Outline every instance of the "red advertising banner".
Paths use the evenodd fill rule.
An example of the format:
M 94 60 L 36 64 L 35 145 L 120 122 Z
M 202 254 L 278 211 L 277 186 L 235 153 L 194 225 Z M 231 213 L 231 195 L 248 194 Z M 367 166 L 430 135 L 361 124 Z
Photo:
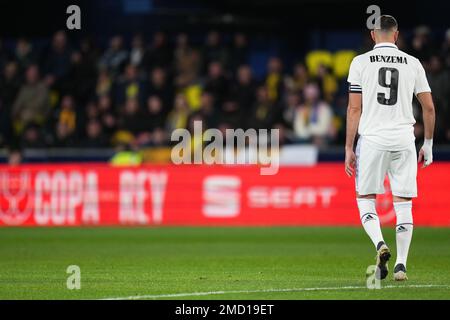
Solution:
M 89 164 L 53 165 L 25 165 L 16 167 L 0 166 L 0 226 L 28 226 L 177 225 L 359 225 L 359 216 L 355 202 L 354 181 L 345 175 L 342 164 L 320 164 L 313 167 L 281 167 L 277 175 L 261 175 L 259 166 L 149 165 L 134 167 L 112 167 L 108 165 Z M 450 163 L 436 163 L 426 169 L 419 171 L 419 197 L 412 202 L 415 225 L 438 226 L 450 226 L 450 198 L 447 194 L 450 189 Z M 392 208 L 392 198 L 387 185 L 387 194 L 378 198 L 377 206 L 381 222 L 390 224 L 395 223 L 395 214 Z

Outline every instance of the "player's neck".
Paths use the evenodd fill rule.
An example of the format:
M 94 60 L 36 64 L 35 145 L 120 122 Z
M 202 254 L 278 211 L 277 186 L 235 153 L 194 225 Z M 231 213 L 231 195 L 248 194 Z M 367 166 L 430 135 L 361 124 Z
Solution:
M 387 41 L 376 41 L 375 44 L 374 48 L 375 47 L 386 46 L 393 47 L 397 47 L 395 43 L 395 41 L 391 41 L 385 40 Z
M 375 45 L 384 44 L 390 44 L 395 45 L 396 43 L 396 41 L 394 39 L 390 38 L 382 38 L 378 39 L 375 39 Z

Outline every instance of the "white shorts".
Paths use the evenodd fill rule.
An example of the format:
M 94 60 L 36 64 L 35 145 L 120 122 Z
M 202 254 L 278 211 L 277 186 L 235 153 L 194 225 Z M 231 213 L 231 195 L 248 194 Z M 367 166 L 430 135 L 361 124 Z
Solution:
M 388 175 L 391 189 L 394 196 L 405 197 L 409 198 L 417 197 L 417 184 L 416 180 L 417 174 L 417 158 L 416 149 L 414 143 L 407 149 L 399 151 L 391 151 L 379 150 L 374 147 L 372 143 L 360 137 L 357 144 L 356 151 L 356 167 L 355 178 L 356 190 L 360 195 L 377 194 L 384 194 L 384 180 L 387 173 Z

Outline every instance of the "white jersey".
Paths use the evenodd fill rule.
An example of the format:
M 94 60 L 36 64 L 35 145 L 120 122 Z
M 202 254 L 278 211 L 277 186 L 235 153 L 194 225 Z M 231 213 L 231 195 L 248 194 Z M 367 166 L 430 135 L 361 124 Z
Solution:
M 353 93 L 362 93 L 362 113 L 359 125 L 358 132 L 365 140 L 370 142 L 375 147 L 381 150 L 395 151 L 407 149 L 415 140 L 413 126 L 415 122 L 412 105 L 413 95 L 423 92 L 431 92 L 424 70 L 419 60 L 399 50 L 394 43 L 378 43 L 371 51 L 355 57 L 351 64 L 348 79 L 350 86 L 349 91 Z

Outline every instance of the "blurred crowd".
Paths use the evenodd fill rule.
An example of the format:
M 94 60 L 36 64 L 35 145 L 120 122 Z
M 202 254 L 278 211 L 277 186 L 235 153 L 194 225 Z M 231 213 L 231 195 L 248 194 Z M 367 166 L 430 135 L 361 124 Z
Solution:
M 302 56 L 291 66 L 285 66 L 281 57 L 273 56 L 268 59 L 264 77 L 256 78 L 251 67 L 249 39 L 242 33 L 235 34 L 226 42 L 220 33 L 213 31 L 207 33 L 203 42 L 194 44 L 185 32 L 170 36 L 158 31 L 149 40 L 141 34 L 134 35 L 128 44 L 121 35 L 111 37 L 108 47 L 101 49 L 92 38 L 84 38 L 78 43 L 71 42 L 63 30 L 55 33 L 47 46 L 38 49 L 29 39 L 19 38 L 10 51 L 0 42 L 0 146 L 20 148 L 78 147 L 89 148 L 112 147 L 123 144 L 138 146 L 164 146 L 170 144 L 170 133 L 177 128 L 192 129 L 194 120 L 203 120 L 203 130 L 212 127 L 222 130 L 229 128 L 280 128 L 282 143 L 313 143 L 319 146 L 342 144 L 345 136 L 345 116 L 347 100 L 347 79 L 336 77 L 329 68 L 322 66 L 313 77 L 309 71 Z M 401 49 L 419 58 L 423 63 L 432 89 L 437 111 L 436 143 L 450 143 L 450 29 L 443 39 L 435 39 L 427 27 L 418 27 L 409 41 L 401 38 L 398 44 Z M 419 139 L 423 133 L 420 108 L 414 105 L 417 120 L 416 133 Z M 372 43 L 368 40 L 359 51 L 371 50 Z

